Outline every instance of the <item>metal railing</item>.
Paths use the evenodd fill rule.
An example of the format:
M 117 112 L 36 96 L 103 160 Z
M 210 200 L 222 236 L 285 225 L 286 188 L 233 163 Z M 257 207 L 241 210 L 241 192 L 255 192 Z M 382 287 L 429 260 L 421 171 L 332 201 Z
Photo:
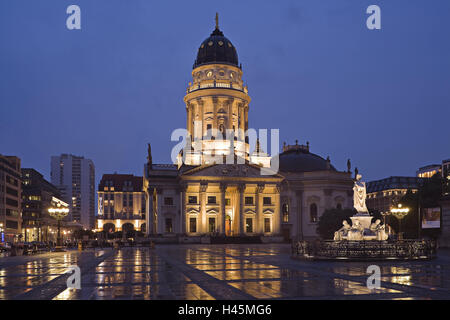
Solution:
M 330 259 L 343 260 L 347 259 L 366 260 L 382 260 L 401 259 L 405 260 L 424 259 L 431 259 L 436 257 L 437 247 L 437 242 L 434 240 L 412 240 L 390 241 L 324 241 L 317 240 L 315 241 L 303 241 L 293 242 L 292 249 L 293 256 L 316 259 Z

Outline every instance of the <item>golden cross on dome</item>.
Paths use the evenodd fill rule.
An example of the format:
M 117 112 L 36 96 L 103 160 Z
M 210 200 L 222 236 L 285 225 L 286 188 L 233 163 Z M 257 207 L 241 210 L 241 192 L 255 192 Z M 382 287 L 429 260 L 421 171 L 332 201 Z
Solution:
M 216 29 L 219 29 L 219 25 L 218 18 L 219 20 L 218 16 L 218 13 L 216 12 L 215 20 L 216 24 Z

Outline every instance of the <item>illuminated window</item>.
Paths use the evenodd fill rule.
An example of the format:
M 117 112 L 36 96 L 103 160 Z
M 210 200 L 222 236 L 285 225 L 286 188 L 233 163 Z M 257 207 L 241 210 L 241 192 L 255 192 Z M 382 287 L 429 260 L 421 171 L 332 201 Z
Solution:
M 208 196 L 207 200 L 208 202 L 208 204 L 216 204 L 216 196 Z
M 208 220 L 209 232 L 212 233 L 216 232 L 216 219 L 214 217 L 210 217 Z
M 289 222 L 289 205 L 286 203 L 285 202 L 282 206 L 283 222 Z
M 189 230 L 191 233 L 195 233 L 196 231 L 197 223 L 197 219 L 195 218 L 190 218 L 189 221 Z
M 264 232 L 266 233 L 270 233 L 271 231 L 271 223 L 270 218 L 264 218 Z
M 246 218 L 246 232 L 248 233 L 252 233 L 253 231 L 253 219 L 251 218 Z
M 188 203 L 191 204 L 197 204 L 197 196 L 189 196 L 188 199 Z

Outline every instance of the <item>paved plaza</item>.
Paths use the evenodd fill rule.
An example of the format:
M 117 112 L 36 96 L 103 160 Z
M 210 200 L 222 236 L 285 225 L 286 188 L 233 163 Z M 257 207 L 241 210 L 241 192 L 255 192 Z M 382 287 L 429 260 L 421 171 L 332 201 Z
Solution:
M 294 260 L 290 258 L 290 246 L 283 244 L 255 245 L 157 245 L 155 249 L 144 248 L 100 249 L 80 252 L 49 253 L 33 256 L 0 258 L 0 299 L 196 299 L 374 299 L 450 299 L 450 252 L 441 250 L 438 258 L 432 261 L 378 263 L 382 272 L 381 289 L 370 289 L 366 287 L 366 268 L 372 263 L 350 262 L 318 262 Z M 68 289 L 66 285 L 67 271 L 70 265 L 78 265 L 81 270 L 81 290 Z

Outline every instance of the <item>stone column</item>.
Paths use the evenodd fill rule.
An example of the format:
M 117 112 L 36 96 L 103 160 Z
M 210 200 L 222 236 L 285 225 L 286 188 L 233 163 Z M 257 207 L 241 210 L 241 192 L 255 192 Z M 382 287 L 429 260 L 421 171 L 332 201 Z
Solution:
M 282 218 L 281 214 L 280 205 L 281 201 L 280 200 L 280 196 L 281 186 L 277 183 L 275 190 L 275 204 L 274 221 L 273 230 L 274 234 L 281 234 L 281 224 Z
M 226 214 L 225 210 L 226 206 L 225 200 L 226 188 L 227 187 L 226 184 L 221 183 L 220 186 L 221 197 L 220 204 L 220 220 L 221 218 L 220 233 L 223 235 L 225 235 L 225 228 Z
M 190 135 L 192 133 L 191 130 L 191 125 L 192 121 L 191 114 L 191 105 L 192 104 L 188 103 L 186 104 L 187 120 L 186 128 Z
M 244 205 L 244 200 L 245 184 L 241 184 L 238 186 L 239 198 L 239 235 L 244 235 L 245 228 L 245 224 Z
M 180 202 L 181 200 L 180 207 L 180 211 L 181 209 L 180 216 L 180 231 L 182 234 L 186 234 L 186 196 L 187 186 L 186 184 L 182 184 L 181 187 L 180 192 L 181 190 Z
M 213 123 L 212 128 L 216 130 L 218 130 L 218 124 L 217 111 L 218 99 L 217 97 L 213 97 L 212 99 L 213 105 Z M 213 132 L 214 134 L 214 131 Z
M 245 106 L 242 102 L 239 107 L 239 114 L 240 124 L 239 128 L 241 131 L 241 133 L 238 140 L 245 141 L 245 112 L 244 110 Z
M 208 184 L 205 182 L 201 182 L 200 187 L 199 200 L 200 198 L 200 212 L 197 229 L 197 232 L 202 233 L 203 233 L 207 232 L 206 219 L 206 192 Z
M 164 191 L 160 188 L 156 189 L 156 204 L 157 208 L 156 213 L 156 234 L 163 233 L 164 233 L 163 217 L 162 212 L 162 202 L 163 204 L 162 195 L 162 191 Z
M 228 108 L 228 126 L 227 124 L 228 129 L 232 129 L 232 119 L 233 121 L 232 113 L 233 99 L 229 99 L 227 102 Z
M 296 221 L 297 229 L 297 239 L 299 240 L 303 240 L 303 217 L 302 212 L 303 212 L 302 208 L 303 204 L 303 191 L 299 190 L 296 190 L 295 192 L 297 203 L 296 201 L 297 207 L 297 217 Z
M 256 197 L 255 195 L 256 205 L 256 211 L 255 226 L 255 230 L 257 233 L 264 234 L 264 225 L 262 208 L 261 201 L 261 195 L 265 187 L 264 184 L 258 184 L 256 191 Z
M 203 100 L 202 100 L 199 101 L 200 107 L 200 112 L 199 112 L 201 124 L 201 136 L 198 138 L 202 139 L 205 135 L 205 131 L 204 116 L 205 109 L 204 102 Z
M 145 233 L 147 237 L 148 236 L 153 233 L 152 224 L 153 226 L 153 221 L 152 216 L 153 218 L 153 212 L 152 207 L 153 209 L 153 203 L 152 198 L 150 194 L 150 190 L 147 188 L 146 192 L 145 190 L 146 204 L 146 229 Z
M 247 105 L 249 104 L 245 105 L 245 109 L 244 124 L 245 131 L 249 130 L 248 129 L 248 112 L 249 106 Z

